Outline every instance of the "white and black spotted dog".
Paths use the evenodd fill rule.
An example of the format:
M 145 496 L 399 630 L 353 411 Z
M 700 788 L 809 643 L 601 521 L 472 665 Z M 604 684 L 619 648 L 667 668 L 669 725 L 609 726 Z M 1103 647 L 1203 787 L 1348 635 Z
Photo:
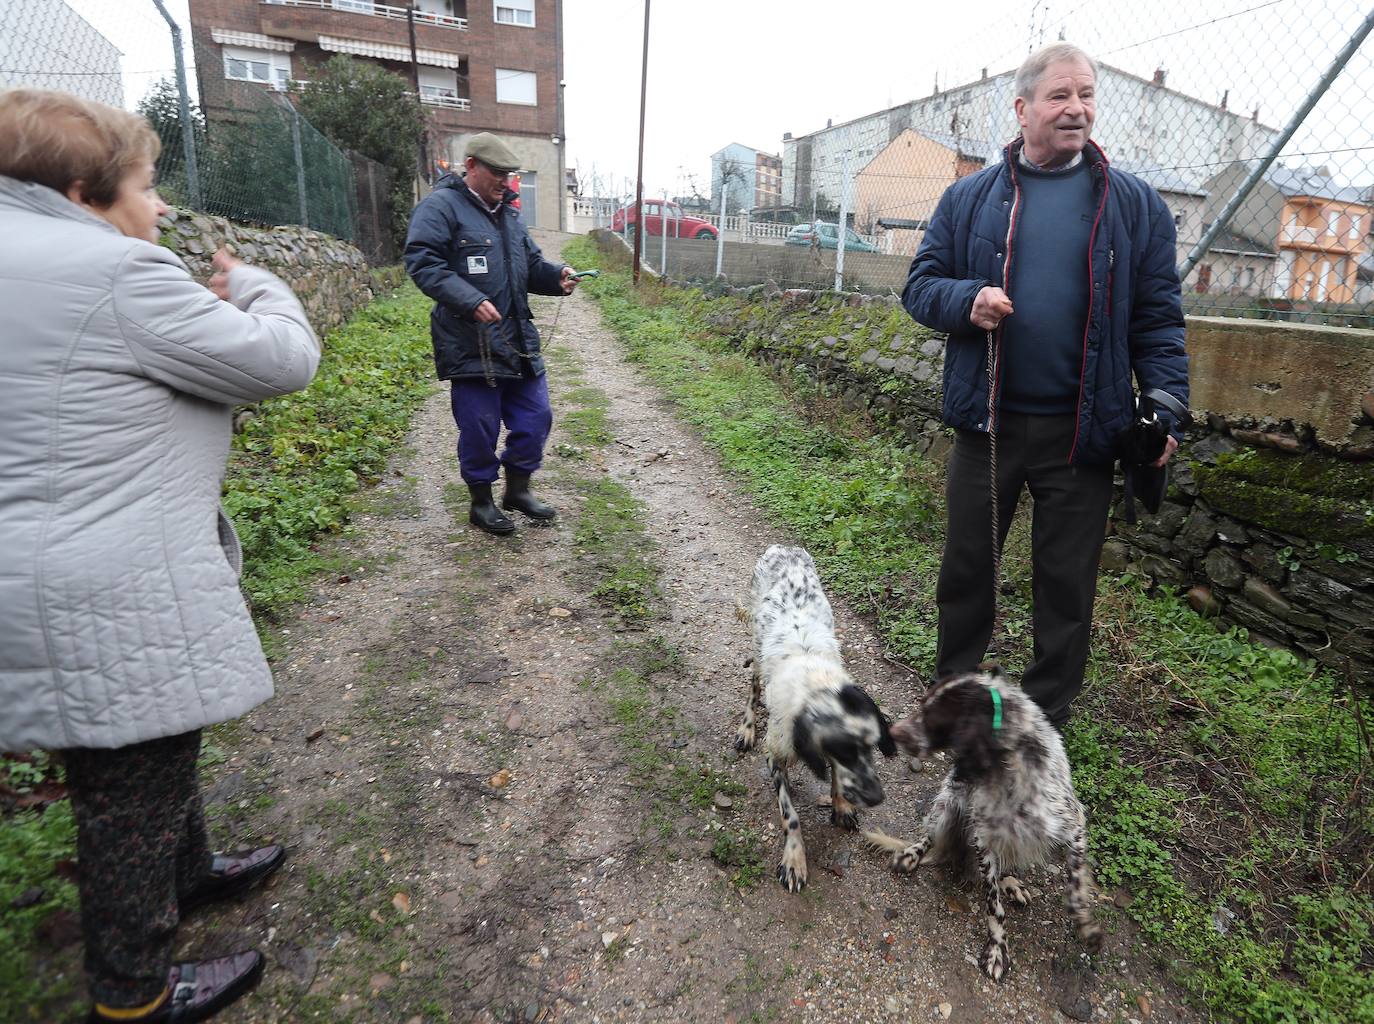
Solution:
M 756 745 L 756 712 L 761 700 L 769 713 L 764 743 L 769 773 L 785 831 L 784 849 L 777 873 L 780 884 L 795 893 L 807 883 L 808 872 L 798 813 L 790 790 L 788 772 L 793 761 L 800 760 L 823 781 L 829 771 L 832 794 L 831 822 L 850 831 L 858 828 L 858 809 L 879 805 L 884 797 L 871 752 L 875 746 L 889 757 L 897 752 L 887 721 L 867 692 L 855 684 L 845 669 L 834 633 L 833 615 L 810 554 L 802 548 L 773 545 L 757 561 L 752 580 L 752 605 L 740 616 L 752 622 L 755 643 L 750 695 L 736 738 L 736 749 L 743 753 Z
M 1059 734 L 1034 702 L 995 669 L 946 677 L 930 686 L 916 711 L 890 729 L 899 747 L 909 756 L 925 758 L 933 752 L 948 751 L 954 762 L 924 821 L 924 836 L 912 844 L 875 830 L 864 835 L 877 848 L 891 852 L 893 868 L 910 873 L 924 864 L 948 863 L 959 873 L 974 855 L 986 890 L 987 943 L 979 962 L 985 974 L 999 982 L 1011 965 L 1005 933 L 1003 895 L 1020 904 L 1029 903 L 1029 894 L 1014 873 L 1063 853 L 1068 867 L 1068 906 L 1080 941 L 1093 952 L 1101 948 L 1102 931 L 1092 918 L 1093 881 L 1086 857 L 1084 811 L 1074 792 L 1068 761 Z

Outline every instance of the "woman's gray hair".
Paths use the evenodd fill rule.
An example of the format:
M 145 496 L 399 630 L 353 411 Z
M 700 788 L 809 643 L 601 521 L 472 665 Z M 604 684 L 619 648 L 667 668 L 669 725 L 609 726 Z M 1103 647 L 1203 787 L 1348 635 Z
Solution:
M 1058 62 L 1071 61 L 1080 61 L 1088 65 L 1092 71 L 1095 80 L 1098 76 L 1098 66 L 1096 61 L 1078 46 L 1065 42 L 1058 42 L 1041 49 L 1030 55 L 1019 68 L 1015 77 L 1015 96 L 1028 101 L 1033 99 L 1035 91 L 1050 65 Z

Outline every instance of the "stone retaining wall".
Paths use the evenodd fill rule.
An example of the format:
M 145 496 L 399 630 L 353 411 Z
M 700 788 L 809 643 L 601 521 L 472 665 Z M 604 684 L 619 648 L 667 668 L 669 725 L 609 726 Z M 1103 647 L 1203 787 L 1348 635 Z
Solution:
M 319 336 L 347 321 L 353 311 L 370 302 L 373 296 L 373 280 L 362 254 L 357 248 L 334 237 L 297 226 L 284 226 L 267 229 L 247 226 L 221 218 L 174 208 L 160 223 L 160 242 L 182 257 L 197 280 L 205 283 L 213 273 L 211 258 L 216 249 L 227 244 L 245 262 L 266 268 L 284 280 L 298 297 Z
M 1192 363 L 1192 409 L 1198 421 L 1175 458 L 1170 494 L 1159 514 L 1127 526 L 1118 496 L 1103 557 L 1104 569 L 1133 572 L 1185 594 L 1197 611 L 1245 626 L 1260 641 L 1284 645 L 1340 670 L 1348 658 L 1360 680 L 1374 687 L 1374 339 L 1369 332 L 1251 321 L 1190 318 L 1187 343 Z M 711 315 L 714 327 L 757 360 L 785 372 L 813 374 L 846 408 L 867 410 L 902 432 L 924 454 L 943 459 L 951 443 L 939 420 L 945 339 L 912 322 L 893 296 L 717 285 L 711 290 L 725 299 Z

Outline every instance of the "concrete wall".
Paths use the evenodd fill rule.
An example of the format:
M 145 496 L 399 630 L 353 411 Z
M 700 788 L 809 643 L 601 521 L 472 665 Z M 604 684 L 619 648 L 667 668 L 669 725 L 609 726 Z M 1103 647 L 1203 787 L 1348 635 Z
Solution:
M 215 250 L 227 243 L 245 262 L 266 268 L 288 283 L 304 307 L 317 333 L 321 335 L 345 322 L 354 310 L 372 301 L 372 278 L 362 252 L 352 245 L 321 233 L 295 226 L 266 229 L 245 226 L 221 218 L 174 208 L 160 223 L 161 243 L 182 257 L 197 280 L 205 283 L 213 273 L 211 258 Z

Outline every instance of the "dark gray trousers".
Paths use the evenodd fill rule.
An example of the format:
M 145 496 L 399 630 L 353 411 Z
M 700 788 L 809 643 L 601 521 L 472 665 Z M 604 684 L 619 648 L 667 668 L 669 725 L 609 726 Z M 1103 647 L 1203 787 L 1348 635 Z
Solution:
M 1075 417 L 1002 414 L 998 432 L 997 459 L 1000 544 L 1005 538 L 1023 486 L 1032 496 L 1033 660 L 1021 679 L 1023 689 L 1058 727 L 1068 720 L 1070 703 L 1082 688 L 1088 650 L 1097 574 L 1113 487 L 1112 466 L 1072 466 L 1067 462 L 1075 431 Z M 958 431 L 947 474 L 947 534 L 936 595 L 939 614 L 936 676 L 971 670 L 986 658 L 993 625 L 993 602 L 989 438 L 979 431 Z
M 156 998 L 166 988 L 179 918 L 178 898 L 203 878 L 211 864 L 197 774 L 201 730 L 112 749 L 67 749 L 64 753 L 69 791 L 77 827 L 78 883 L 89 989 L 94 1001 L 116 1008 L 140 1006 Z

